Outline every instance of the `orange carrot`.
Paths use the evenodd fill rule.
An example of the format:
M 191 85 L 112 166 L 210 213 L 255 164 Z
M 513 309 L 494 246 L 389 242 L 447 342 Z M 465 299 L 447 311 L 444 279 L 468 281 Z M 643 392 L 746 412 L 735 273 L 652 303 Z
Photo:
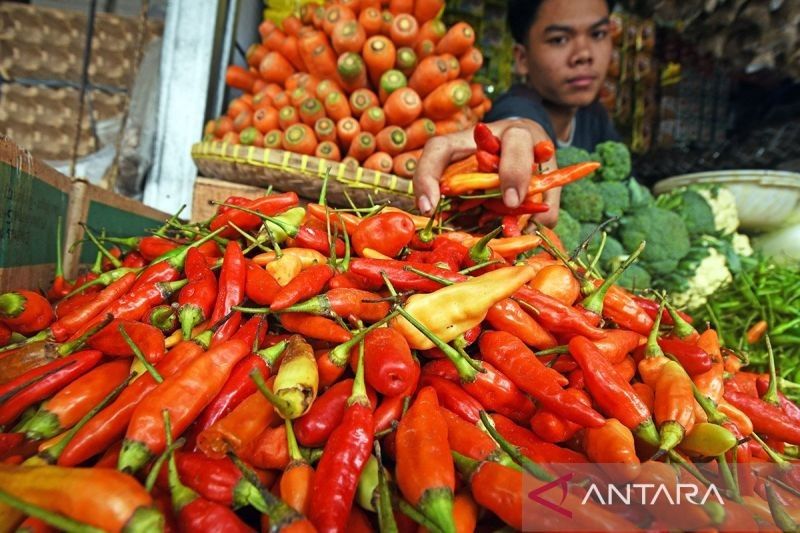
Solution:
M 412 74 L 417 65 L 417 56 L 412 47 L 402 47 L 397 50 L 396 59 L 396 68 L 408 77 Z
M 232 119 L 234 119 L 243 111 L 247 111 L 251 109 L 251 107 L 245 99 L 240 97 L 231 101 L 227 110 L 226 115 Z
M 374 153 L 363 162 L 362 166 L 365 168 L 386 173 L 392 173 L 393 158 L 386 152 L 379 151 Z
M 337 137 L 341 146 L 346 150 L 349 150 L 351 144 L 358 134 L 361 132 L 359 123 L 353 117 L 346 117 L 337 121 L 336 128 Z
M 246 110 L 241 112 L 234 119 L 233 126 L 233 130 L 239 133 L 243 130 L 252 126 L 253 124 L 253 114 L 250 110 Z
M 383 35 L 388 37 L 390 34 L 391 26 L 394 16 L 388 9 L 384 9 L 381 13 L 381 20 L 382 20 L 380 33 Z
M 485 93 L 482 84 L 478 83 L 470 83 L 471 93 L 471 97 L 468 104 L 472 109 L 476 106 L 481 105 L 485 97 Z
M 291 105 L 292 105 L 298 108 L 308 99 L 313 97 L 305 88 L 301 87 L 295 87 L 289 94 Z
M 445 0 L 425 0 L 415 2 L 414 7 L 414 16 L 421 25 L 435 18 L 441 11 L 445 4 Z
M 327 35 L 332 35 L 336 24 L 341 21 L 356 20 L 356 14 L 349 8 L 340 4 L 333 4 L 325 9 L 325 16 L 322 24 L 323 30 Z
M 419 62 L 426 58 L 433 56 L 435 52 L 435 43 L 429 39 L 425 39 L 417 42 L 414 47 L 415 52 Z
M 435 121 L 436 133 L 437 136 L 445 135 L 457 132 L 461 130 L 457 121 L 452 119 L 448 119 L 444 120 Z
M 413 122 L 405 129 L 407 138 L 407 142 L 406 149 L 415 150 L 424 146 L 428 139 L 436 135 L 436 128 L 433 121 L 427 118 L 419 118 Z
M 257 69 L 261 61 L 266 54 L 269 50 L 263 45 L 258 43 L 253 43 L 248 49 L 245 56 L 246 57 L 246 61 L 249 66 Z
M 222 138 L 226 133 L 233 131 L 233 119 L 226 115 L 217 119 L 214 131 L 214 135 L 218 138 Z
M 279 94 L 279 93 L 283 92 L 282 86 L 276 83 L 268 83 L 265 88 L 264 91 L 274 100 L 275 95 Z
M 483 56 L 479 49 L 472 46 L 468 51 L 461 55 L 459 59 L 460 69 L 460 76 L 465 79 L 469 80 L 481 67 L 483 63 Z
M 336 127 L 334 121 L 328 117 L 322 117 L 317 120 L 314 125 L 314 129 L 317 139 L 323 142 L 326 141 L 336 141 Z
M 291 15 L 285 18 L 284 18 L 281 25 L 285 33 L 290 36 L 296 36 L 298 32 L 304 24 L 297 16 Z
M 358 119 L 369 107 L 379 106 L 380 104 L 378 97 L 370 90 L 365 88 L 354 91 L 350 96 L 349 100 L 353 115 Z
M 306 70 L 306 67 L 300 54 L 298 38 L 294 35 L 289 35 L 283 41 L 280 47 L 280 51 L 289 62 L 298 70 Z
M 291 126 L 300 122 L 299 115 L 296 108 L 290 105 L 282 107 L 279 111 L 279 124 L 281 129 L 285 131 Z
M 262 133 L 266 133 L 279 127 L 279 113 L 274 107 L 270 106 L 257 109 L 253 115 L 253 125 Z
M 440 19 L 436 19 L 425 21 L 424 22 L 418 19 L 418 21 L 421 25 L 417 38 L 417 43 L 426 40 L 430 40 L 435 46 L 447 32 L 447 27 Z M 430 3 L 436 2 L 434 0 Z
M 262 90 L 254 94 L 253 99 L 253 111 L 264 108 L 273 107 L 273 100 L 266 91 L 262 89 Z
M 460 64 L 458 58 L 451 54 L 441 54 L 441 58 L 447 63 L 448 67 L 448 81 L 453 80 L 459 77 L 460 71 Z
M 356 90 L 367 86 L 367 70 L 363 60 L 359 53 L 352 52 L 347 52 L 339 56 L 337 63 L 337 68 L 343 87 L 349 94 Z
M 424 98 L 423 104 L 425 115 L 434 120 L 441 120 L 449 118 L 467 104 L 471 96 L 471 90 L 468 83 L 463 80 L 453 80 L 437 88 Z
M 326 35 L 322 32 L 318 31 L 310 31 L 300 35 L 298 44 L 300 55 L 309 72 L 319 79 L 335 79 L 336 69 L 336 57 L 328 42 Z
M 339 4 L 350 9 L 357 15 L 358 15 L 361 9 L 362 9 L 361 0 L 339 0 Z
M 239 143 L 245 145 L 250 145 L 258 147 L 263 147 L 264 138 L 262 133 L 252 126 L 247 128 L 240 132 L 239 137 Z
M 268 82 L 283 83 L 294 71 L 294 67 L 279 52 L 273 51 L 266 54 L 259 66 L 259 71 L 263 79 Z
M 340 90 L 336 82 L 330 79 L 326 79 L 319 82 L 316 89 L 316 97 L 324 102 L 325 98 L 332 92 Z
M 263 41 L 268 34 L 278 27 L 272 20 L 266 19 L 258 25 L 258 32 Z
M 253 95 L 257 94 L 263 90 L 268 84 L 267 82 L 259 77 L 258 77 L 254 82 L 253 86 L 251 90 Z M 253 69 L 256 71 L 257 73 L 257 69 Z
M 318 6 L 316 4 L 308 3 L 310 4 L 305 4 L 300 7 L 300 19 L 303 25 L 313 25 L 313 16 L 314 12 Z
M 384 4 L 389 4 L 384 0 L 361 0 L 359 4 L 361 12 L 369 8 L 374 8 L 380 10 Z
M 239 144 L 239 135 L 238 133 L 233 131 L 229 131 L 223 136 L 221 140 L 226 143 L 231 144 Z
M 402 13 L 395 16 L 390 29 L 390 37 L 397 47 L 412 45 L 416 41 L 419 31 L 419 26 L 416 19 L 411 15 L 406 13 Z
M 318 30 L 322 30 L 323 23 L 325 16 L 325 8 L 319 4 L 312 12 L 311 17 L 311 22 L 312 26 Z
M 380 9 L 373 7 L 362 9 L 358 19 L 359 23 L 363 28 L 367 37 L 370 37 L 380 33 L 382 25 L 382 19 Z
M 263 142 L 264 148 L 268 148 L 281 149 L 283 144 L 283 131 L 276 129 L 274 129 L 265 134 Z
M 436 56 L 431 56 L 422 60 L 410 78 L 408 86 L 413 89 L 423 98 L 448 81 L 448 67 L 447 63 L 443 58 Z
M 325 112 L 322 104 L 317 98 L 309 97 L 301 105 L 299 111 L 300 118 L 303 123 L 310 126 L 314 126 L 318 119 L 325 117 Z
M 467 22 L 458 22 L 452 26 L 437 44 L 436 53 L 441 54 L 449 53 L 455 56 L 459 56 L 466 52 L 470 47 L 474 45 L 475 39 L 475 33 L 472 27 Z
M 478 106 L 470 107 L 470 108 L 472 112 L 476 117 L 478 121 L 482 120 L 484 117 L 487 111 L 483 104 L 479 104 Z
M 387 99 L 384 105 L 384 110 L 388 124 L 404 127 L 408 126 L 419 117 L 422 111 L 422 101 L 417 93 L 412 88 L 404 87 L 393 92 Z
M 390 69 L 383 73 L 380 79 L 379 92 L 379 98 L 381 103 L 385 103 L 389 96 L 394 92 L 399 89 L 407 86 L 407 79 L 403 73 L 395 69 Z
M 413 178 L 421 153 L 421 149 L 409 152 L 405 152 L 394 157 L 393 162 L 393 173 L 398 176 L 406 178 Z
M 360 166 L 360 162 L 352 156 L 347 156 L 342 159 L 341 163 L 345 166 L 346 169 L 352 172 L 356 171 L 356 169 Z
M 226 71 L 226 84 L 231 87 L 247 92 L 250 92 L 256 77 L 252 72 L 238 65 L 230 65 Z
M 280 49 L 281 44 L 287 37 L 285 33 L 279 29 L 276 28 L 269 33 L 263 41 L 263 43 L 268 49 L 272 51 L 276 51 Z
M 317 79 L 312 75 L 304 71 L 293 73 L 285 82 L 285 88 L 288 93 L 298 88 L 302 88 L 311 91 L 315 90 Z
M 356 159 L 361 163 L 376 151 L 376 143 L 375 136 L 371 133 L 361 131 L 356 137 L 350 145 L 347 155 Z
M 290 105 L 291 103 L 288 93 L 281 91 L 272 96 L 273 104 L 276 109 L 279 109 L 287 105 Z
M 340 150 L 338 146 L 335 142 L 329 141 L 321 141 L 317 146 L 315 152 L 315 156 L 321 158 L 334 161 L 341 161 L 341 154 Z
M 366 40 L 362 52 L 362 56 L 366 64 L 370 80 L 374 86 L 378 86 L 381 75 L 388 70 L 392 69 L 395 63 L 396 55 L 396 50 L 394 44 L 386 36 L 380 35 L 376 35 Z
M 393 15 L 413 13 L 414 9 L 414 0 L 390 0 L 389 5 L 389 10 Z
M 342 93 L 337 91 L 329 93 L 325 100 L 324 104 L 326 113 L 329 117 L 335 121 L 338 121 L 344 118 L 351 116 L 351 112 L 347 97 Z
M 291 126 L 285 130 L 283 141 L 283 149 L 302 154 L 313 155 L 316 149 L 317 143 L 313 130 L 305 124 L 299 123 Z
M 386 124 L 386 116 L 383 109 L 379 107 L 371 107 L 361 115 L 359 123 L 362 131 L 371 133 L 374 135 L 384 128 Z
M 213 135 L 216 128 L 216 121 L 214 120 L 211 120 L 207 121 L 204 127 L 204 135 Z
M 380 151 L 385 151 L 394 157 L 405 150 L 407 142 L 407 138 L 404 130 L 397 126 L 387 126 L 376 135 L 376 139 L 377 149 Z
M 360 52 L 366 40 L 366 33 L 363 27 L 355 20 L 348 20 L 337 23 L 334 28 L 331 38 L 331 42 L 335 52 L 339 55 L 349 52 Z

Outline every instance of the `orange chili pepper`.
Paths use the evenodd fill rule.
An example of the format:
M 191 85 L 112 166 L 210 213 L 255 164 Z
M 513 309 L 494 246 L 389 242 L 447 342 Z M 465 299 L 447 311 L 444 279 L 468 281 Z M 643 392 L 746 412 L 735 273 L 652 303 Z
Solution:
M 609 463 L 626 465 L 620 468 L 611 468 L 611 473 L 621 475 L 627 480 L 633 480 L 638 476 L 641 470 L 640 462 L 636 452 L 634 438 L 632 432 L 615 418 L 606 419 L 605 425 L 599 428 L 587 428 L 584 434 L 584 450 L 589 458 L 604 467 Z
M 754 344 L 760 341 L 768 329 L 768 325 L 766 321 L 761 320 L 748 329 L 746 335 L 746 339 L 749 344 Z
M 695 419 L 694 412 L 694 399 L 691 379 L 683 368 L 677 363 L 669 360 L 662 368 L 655 387 L 655 399 L 654 418 L 659 427 L 661 438 L 661 448 L 668 450 L 677 445 L 686 433 L 693 427 Z

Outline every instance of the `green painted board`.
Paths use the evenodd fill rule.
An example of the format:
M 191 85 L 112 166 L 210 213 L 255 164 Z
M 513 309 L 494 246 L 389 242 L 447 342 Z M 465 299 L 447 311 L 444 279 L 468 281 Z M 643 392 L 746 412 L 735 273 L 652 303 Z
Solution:
M 148 235 L 146 230 L 160 227 L 164 220 L 157 220 L 117 208 L 91 199 L 89 205 L 86 220 L 87 225 L 94 231 L 98 232 L 105 228 L 107 236 L 120 237 L 141 236 Z M 80 260 L 81 264 L 93 263 L 98 249 L 90 243 L 85 243 L 82 250 Z

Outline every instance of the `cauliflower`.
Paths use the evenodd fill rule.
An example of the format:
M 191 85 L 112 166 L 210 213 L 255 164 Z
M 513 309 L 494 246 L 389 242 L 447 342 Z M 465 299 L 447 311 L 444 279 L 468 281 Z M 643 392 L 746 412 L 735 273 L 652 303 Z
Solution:
M 727 266 L 725 256 L 713 248 L 708 248 L 708 255 L 700 261 L 694 272 L 694 276 L 687 280 L 688 288 L 680 292 L 671 294 L 670 298 L 674 305 L 691 309 L 695 309 L 705 304 L 709 296 L 732 281 L 732 275 Z
M 739 223 L 738 211 L 736 205 L 736 199 L 734 194 L 728 189 L 724 187 L 713 187 L 703 188 L 699 187 L 694 190 L 704 197 L 710 206 L 714 215 L 714 219 L 715 229 L 725 235 L 733 233 L 737 230 Z
M 751 246 L 750 240 L 748 236 L 744 234 L 738 233 L 734 233 L 732 236 L 732 245 L 734 250 L 737 254 L 741 256 L 748 257 L 753 255 L 753 249 Z

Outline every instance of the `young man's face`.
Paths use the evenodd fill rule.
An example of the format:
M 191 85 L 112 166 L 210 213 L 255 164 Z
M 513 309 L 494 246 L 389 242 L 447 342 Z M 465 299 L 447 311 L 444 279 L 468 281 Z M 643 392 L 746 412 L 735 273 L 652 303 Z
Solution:
M 529 31 L 527 45 L 515 45 L 515 56 L 518 71 L 527 77 L 530 85 L 546 100 L 558 105 L 568 107 L 581 107 L 592 103 L 597 96 L 603 82 L 610 61 L 612 46 L 609 30 L 608 7 L 605 0 L 544 0 Z

